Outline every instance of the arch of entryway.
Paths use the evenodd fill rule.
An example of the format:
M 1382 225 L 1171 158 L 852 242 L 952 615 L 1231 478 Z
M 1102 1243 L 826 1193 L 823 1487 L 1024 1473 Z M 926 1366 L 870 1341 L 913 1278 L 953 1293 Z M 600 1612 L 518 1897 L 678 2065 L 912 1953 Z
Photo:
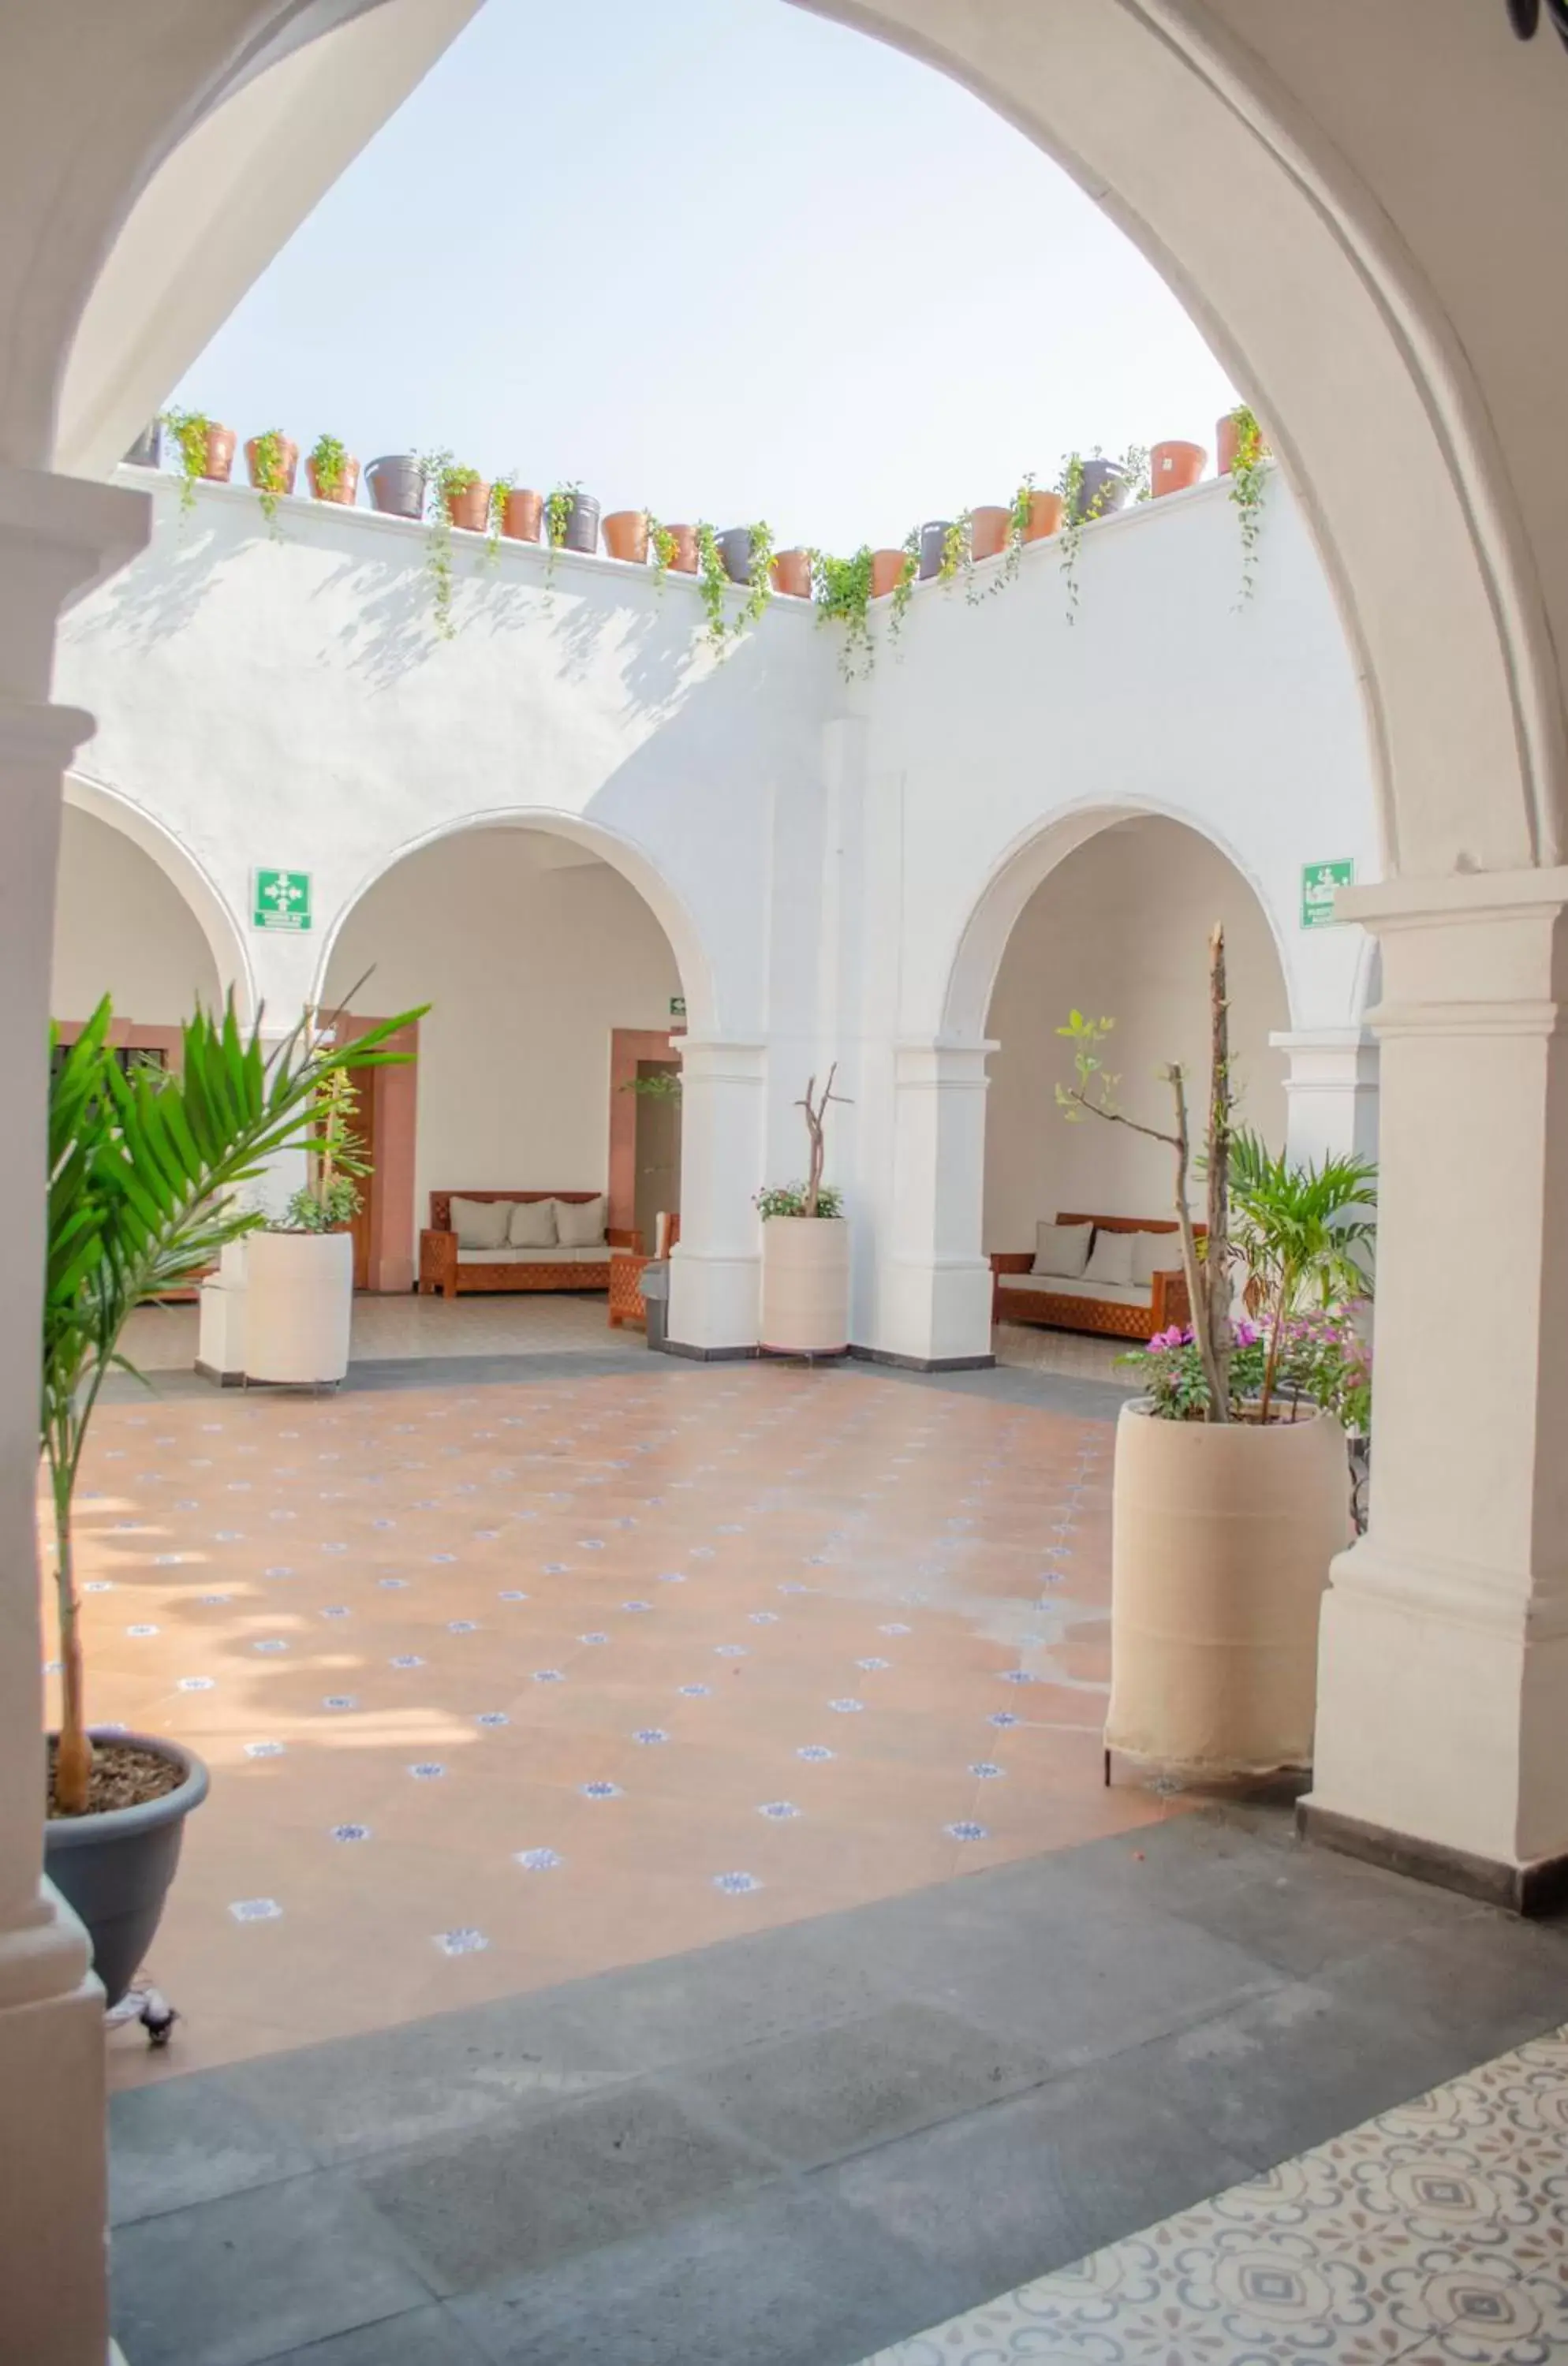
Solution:
M 133 1023 L 170 1030 L 188 1016 L 196 1000 L 215 1008 L 231 993 L 242 1025 L 256 1016 L 256 982 L 243 934 L 226 896 L 196 856 L 143 806 L 83 771 L 65 775 L 62 865 L 57 908 L 56 978 L 68 980 L 67 999 L 83 1000 L 98 977 L 97 993 L 114 992 L 118 1009 Z M 147 864 L 166 883 L 207 959 L 193 944 L 147 941 L 165 927 L 170 909 L 166 899 L 148 893 Z M 93 860 L 105 850 L 98 825 L 124 847 L 125 863 Z M 71 816 L 87 817 L 87 832 L 73 833 Z M 84 1018 L 85 1010 L 58 1008 L 55 1016 L 69 1020 Z
M 376 1243 L 368 1287 L 406 1289 L 433 1193 L 491 1189 L 605 1192 L 609 1227 L 623 1247 L 639 1228 L 651 1250 L 655 1229 L 641 1202 L 639 1168 L 657 1155 L 668 1166 L 655 1190 L 660 1212 L 681 1216 L 687 1248 L 700 1255 L 715 1223 L 716 1194 L 708 1159 L 725 1128 L 751 1115 L 730 1100 L 716 1117 L 707 1067 L 722 999 L 698 925 L 649 851 L 599 822 L 554 809 L 523 806 L 474 811 L 387 851 L 334 914 L 319 954 L 310 999 L 326 1010 L 353 995 L 352 1026 L 428 1002 L 414 1069 L 386 1069 L 366 1079 L 378 1181 L 365 1222 Z M 682 1077 L 674 1108 L 626 1089 L 649 1067 Z
M 1179 1064 L 1188 1080 L 1189 1125 L 1201 1144 L 1210 1064 L 1209 935 L 1216 921 L 1225 929 L 1231 1080 L 1239 1121 L 1279 1150 L 1288 1138 L 1292 1007 L 1275 917 L 1234 857 L 1191 822 L 1148 812 L 1106 820 L 1066 850 L 1032 845 L 1014 858 L 1012 885 L 1030 888 L 1011 916 L 987 1000 L 982 1244 L 987 1257 L 1007 1259 L 996 1280 L 997 1351 L 1005 1360 L 1083 1362 L 1072 1334 L 1117 1337 L 1154 1305 L 1148 1267 L 1173 1261 L 1146 1256 L 1147 1244 L 1101 1237 L 1121 1225 L 1156 1227 L 1171 1221 L 1175 1177 L 1170 1149 L 1128 1126 L 1086 1118 L 1069 1124 L 1056 1100 L 1056 1087 L 1074 1085 L 1073 1048 L 1058 1032 L 1074 1008 L 1113 1023 L 1100 1056 L 1115 1080 L 1111 1098 L 1136 1124 L 1170 1132 L 1174 1110 L 1164 1071 Z M 1058 1282 L 1043 1282 L 1023 1271 L 1043 1242 L 1040 1229 L 1067 1215 L 1108 1220 L 1095 1236 L 1096 1264 L 1087 1279 L 1073 1270 L 1081 1245 L 1076 1225 Z M 1147 1263 L 1121 1272 L 1143 1250 Z
M 1282 916 L 1240 851 L 1193 814 L 1145 798 L 1087 802 L 1033 822 L 1001 851 L 956 922 L 932 1034 L 909 1035 L 897 1049 L 882 1323 L 899 1351 L 939 1365 L 989 1358 L 995 1302 L 990 1252 L 1021 1252 L 1029 1241 L 1011 1234 L 1058 1211 L 1032 1200 L 1051 1188 L 1047 1173 L 1032 1171 L 1010 1195 L 998 1195 L 987 1171 L 1005 1117 L 990 1117 L 992 1098 L 1029 1109 L 1032 1064 L 1034 1113 L 1020 1121 L 1025 1162 L 1049 1140 L 1057 1075 L 1068 1076 L 1055 1032 L 1075 1004 L 1118 1019 L 1122 1037 L 1111 1066 L 1124 1067 L 1127 1046 L 1146 1032 L 1143 991 L 1128 973 L 1136 1019 L 1097 997 L 1116 988 L 1097 965 L 1110 944 L 1134 945 L 1143 928 L 1155 936 L 1188 930 L 1191 998 L 1181 989 L 1179 1040 L 1150 1048 L 1147 1068 L 1181 1056 L 1206 1074 L 1206 1036 L 1192 1016 L 1206 1009 L 1206 943 L 1214 919 L 1239 922 L 1241 965 L 1257 991 L 1247 1026 L 1266 1131 L 1280 1133 L 1283 1058 L 1269 1039 L 1292 1036 L 1303 1001 Z M 1009 954 L 1075 861 L 1091 873 L 1050 944 L 1052 976 L 1039 978 L 1022 1075 L 990 1072 L 998 1046 L 991 1021 Z M 1142 1173 L 1117 1189 L 1100 1213 L 1135 1215 L 1132 1199 L 1154 1187 Z M 1117 850 L 1140 847 L 1144 862 L 1117 876 Z

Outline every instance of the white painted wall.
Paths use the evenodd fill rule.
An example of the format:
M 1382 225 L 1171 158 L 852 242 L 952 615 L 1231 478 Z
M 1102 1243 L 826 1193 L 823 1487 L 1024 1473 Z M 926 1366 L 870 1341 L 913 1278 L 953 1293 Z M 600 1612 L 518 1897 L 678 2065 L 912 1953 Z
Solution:
M 216 967 L 200 927 L 178 892 L 151 857 L 108 824 L 67 805 L 64 813 L 57 890 L 51 1009 L 58 1020 L 87 1019 L 105 992 L 112 994 L 117 1019 L 150 1025 L 175 1025 L 190 1016 L 197 1001 L 213 1009 L 220 998 Z
M 531 832 L 488 828 L 444 839 L 396 867 L 357 905 L 334 948 L 324 997 L 332 1005 L 371 970 L 354 1007 L 378 1017 L 428 1001 L 434 1007 L 421 1024 L 415 1175 L 416 1223 L 426 1224 L 432 1188 L 605 1189 L 607 1177 L 611 1030 L 667 1027 L 680 976 L 664 932 L 637 892 L 602 861 L 551 862 L 560 844 Z
M 987 1111 L 985 1239 L 986 1250 L 1032 1247 L 1036 1222 L 1061 1211 L 1165 1216 L 1170 1212 L 1173 1167 L 1169 1152 L 1122 1127 L 1089 1120 L 1069 1123 L 1055 1101 L 1055 1086 L 1073 1083 L 1072 1047 L 1055 1032 L 1073 1008 L 1118 1022 L 1103 1057 L 1119 1078 L 1115 1099 L 1133 1118 L 1168 1128 L 1172 1104 L 1156 1070 L 1179 1060 L 1198 1085 L 1197 1128 L 1208 1067 L 1207 938 L 1214 920 L 1225 925 L 1233 1065 L 1243 1121 L 1277 1145 L 1285 1132 L 1284 1059 L 1267 1040 L 1288 1022 L 1278 954 L 1261 908 L 1247 884 L 1210 844 L 1187 828 L 1160 819 L 1142 819 L 1108 830 L 1068 856 L 1032 897 L 1008 941 L 987 1030 L 996 1041 Z

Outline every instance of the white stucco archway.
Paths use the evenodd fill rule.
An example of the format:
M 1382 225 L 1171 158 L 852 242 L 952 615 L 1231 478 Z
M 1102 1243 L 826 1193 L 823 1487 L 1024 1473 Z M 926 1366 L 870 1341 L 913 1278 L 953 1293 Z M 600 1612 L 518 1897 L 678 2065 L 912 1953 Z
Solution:
M 979 1043 L 983 1039 L 999 971 L 1013 930 L 1033 896 L 1073 852 L 1120 823 L 1152 817 L 1178 823 L 1210 844 L 1250 890 L 1273 939 L 1294 1025 L 1299 1008 L 1290 943 L 1269 897 L 1237 850 L 1184 809 L 1141 799 L 1114 806 L 1094 802 L 1058 812 L 1045 827 L 1021 833 L 994 867 L 964 925 L 950 964 L 942 1016 L 942 1036 L 954 1043 Z
M 344 899 L 322 938 L 310 998 L 319 1004 L 323 996 L 335 946 L 348 918 L 374 886 L 398 866 L 444 840 L 474 830 L 523 828 L 558 837 L 606 862 L 637 891 L 660 925 L 673 952 L 687 1005 L 688 1022 L 694 1033 L 707 1034 L 718 1029 L 719 1018 L 713 966 L 694 920 L 648 851 L 626 835 L 578 815 L 541 806 L 508 806 L 479 809 L 446 821 L 389 851 Z
M 237 1015 L 243 1027 L 254 1021 L 257 1009 L 255 980 L 243 933 L 222 892 L 197 859 L 160 821 L 124 795 L 78 768 L 64 776 L 64 803 L 100 820 L 146 854 L 175 888 L 201 930 L 213 962 L 221 994 L 232 989 Z

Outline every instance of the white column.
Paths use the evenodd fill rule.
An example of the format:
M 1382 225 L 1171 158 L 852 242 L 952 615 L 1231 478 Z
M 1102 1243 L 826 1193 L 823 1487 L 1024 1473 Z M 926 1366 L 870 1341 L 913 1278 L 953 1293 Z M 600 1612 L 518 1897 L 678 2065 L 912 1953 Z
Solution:
M 864 1344 L 872 1353 L 926 1367 L 991 1362 L 991 1269 L 981 1251 L 987 1053 L 996 1048 L 992 1042 L 959 1044 L 926 1040 L 895 1046 L 891 1218 L 888 1239 L 878 1249 L 874 1336 Z
M 6 2218 L 0 2247 L 0 2349 L 40 2366 L 103 2366 L 107 2344 L 102 1990 L 90 1973 L 85 1932 L 40 1876 L 43 1808 L 41 1676 L 34 1502 L 39 1457 L 39 1346 L 45 1213 L 48 1003 L 62 772 L 93 727 L 86 714 L 49 704 L 56 620 L 67 598 L 121 566 L 145 540 L 149 510 L 144 496 L 0 465 L 0 1102 L 6 1119 L 0 1130 L 0 2186 Z
M 681 1238 L 672 1255 L 668 1333 L 671 1344 L 696 1356 L 753 1354 L 759 1338 L 760 1224 L 753 1200 L 762 1182 L 766 1053 L 761 1042 L 688 1035 L 672 1039 L 682 1064 Z
M 1287 1150 L 1294 1160 L 1320 1162 L 1329 1156 L 1355 1155 L 1375 1160 L 1378 1154 L 1379 1053 L 1375 1034 L 1366 1026 L 1272 1033 L 1270 1046 L 1287 1054 Z
M 1521 1903 L 1538 1902 L 1568 1870 L 1568 1052 L 1562 996 L 1568 982 L 1568 870 L 1382 884 L 1341 898 L 1382 940 L 1385 1001 L 1371 1017 L 1381 1042 L 1381 1177 L 1371 1531 L 1336 1563 L 1323 1614 L 1314 1789 L 1303 1808 L 1306 1828 L 1354 1848 L 1424 1864 L 1439 1877 Z

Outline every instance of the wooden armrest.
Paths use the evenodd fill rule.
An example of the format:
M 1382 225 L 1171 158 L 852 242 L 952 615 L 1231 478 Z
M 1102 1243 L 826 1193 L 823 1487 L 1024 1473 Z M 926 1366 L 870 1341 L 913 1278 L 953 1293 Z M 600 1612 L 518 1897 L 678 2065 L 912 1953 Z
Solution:
M 640 1252 L 642 1248 L 641 1235 L 636 1229 L 625 1227 L 609 1227 L 606 1233 L 607 1243 L 611 1247 Z
M 1026 1274 L 1031 1271 L 1033 1262 L 1033 1253 L 1028 1250 L 1020 1252 L 992 1252 L 989 1259 L 993 1273 Z
M 1185 1275 L 1180 1268 L 1168 1270 L 1156 1270 L 1152 1277 L 1151 1311 L 1156 1332 L 1188 1325 L 1192 1319 Z

